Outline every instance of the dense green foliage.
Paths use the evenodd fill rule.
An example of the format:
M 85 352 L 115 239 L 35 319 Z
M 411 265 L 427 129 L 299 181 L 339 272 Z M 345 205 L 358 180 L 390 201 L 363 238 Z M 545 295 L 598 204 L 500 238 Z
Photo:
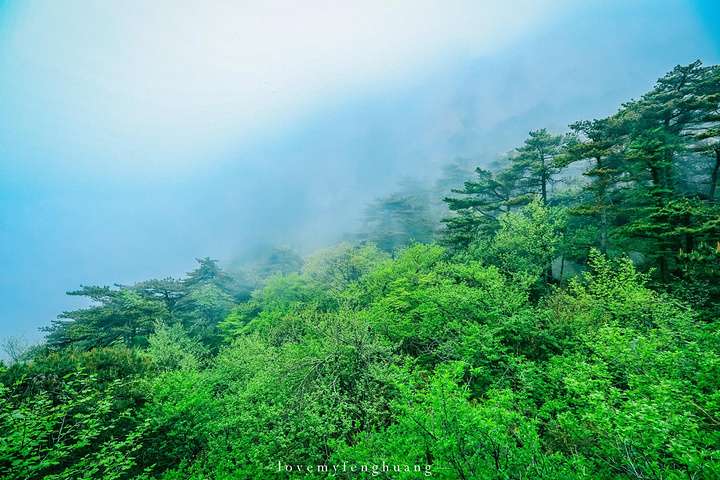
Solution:
M 647 94 L 609 118 L 573 123 L 570 134 L 553 136 L 544 129 L 536 131 L 496 169 L 477 168 L 474 179 L 460 161 L 448 166 L 435 188 L 409 189 L 377 200 L 369 209 L 362 241 L 337 245 L 302 259 L 289 248 L 276 249 L 247 273 L 230 276 L 208 257 L 182 279 L 151 280 L 130 286 L 86 287 L 69 294 L 88 296 L 94 304 L 62 315 L 48 330 L 47 343 L 0 372 L 0 475 L 4 478 L 98 478 L 223 479 L 355 477 L 485 479 L 720 479 L 720 215 L 715 194 L 720 158 L 716 147 L 720 114 L 720 69 L 696 63 L 672 70 Z

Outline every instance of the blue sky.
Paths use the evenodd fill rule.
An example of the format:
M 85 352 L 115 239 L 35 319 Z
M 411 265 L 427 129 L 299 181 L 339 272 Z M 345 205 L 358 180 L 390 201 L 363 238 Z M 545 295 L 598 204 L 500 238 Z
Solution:
M 82 300 L 63 294 L 82 285 L 128 283 L 156 277 L 179 276 L 194 267 L 194 257 L 213 256 L 228 266 L 260 243 L 289 244 L 308 249 L 330 241 L 349 228 L 366 203 L 392 190 L 399 175 L 430 175 L 457 156 L 488 157 L 519 145 L 529 130 L 546 127 L 559 134 L 573 121 L 606 116 L 653 87 L 655 80 L 676 65 L 700 59 L 707 64 L 720 63 L 719 11 L 713 2 L 654 1 L 324 2 L 217 2 L 143 2 L 38 1 L 0 2 L 0 336 L 23 334 L 33 342 L 58 313 L 81 306 Z

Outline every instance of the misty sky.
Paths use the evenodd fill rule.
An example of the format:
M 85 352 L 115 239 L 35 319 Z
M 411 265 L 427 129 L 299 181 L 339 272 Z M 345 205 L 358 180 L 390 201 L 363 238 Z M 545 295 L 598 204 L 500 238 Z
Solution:
M 278 1 L 114 2 L 0 0 L 0 337 L 23 334 L 33 342 L 58 313 L 83 305 L 82 300 L 64 294 L 83 285 L 109 285 L 184 274 L 195 266 L 194 258 L 210 256 L 232 265 L 260 244 L 290 245 L 307 250 L 330 242 L 352 227 L 366 203 L 391 192 L 400 175 L 429 176 L 456 157 L 488 158 L 520 145 L 529 131 L 546 127 L 554 133 L 566 132 L 568 123 L 611 115 L 625 102 L 650 90 L 658 78 L 677 65 L 700 59 L 706 64 L 720 63 L 719 14 L 715 1 L 518 1 L 282 2 Z

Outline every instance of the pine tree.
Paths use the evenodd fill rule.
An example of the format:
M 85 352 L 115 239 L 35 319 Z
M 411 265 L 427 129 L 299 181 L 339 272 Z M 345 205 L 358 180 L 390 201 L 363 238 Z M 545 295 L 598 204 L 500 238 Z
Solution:
M 521 180 L 514 169 L 506 169 L 496 173 L 477 167 L 477 181 L 466 181 L 463 189 L 453 189 L 452 193 L 462 195 L 457 197 L 447 197 L 442 200 L 447 203 L 449 210 L 456 214 L 441 221 L 446 225 L 445 243 L 462 249 L 467 247 L 473 239 L 481 235 L 490 235 L 499 228 L 498 218 L 500 214 L 509 212 L 512 207 L 527 204 L 532 200 L 532 195 L 527 194 L 521 185 Z
M 537 192 L 544 203 L 548 204 L 548 192 L 549 188 L 555 180 L 555 176 L 566 166 L 562 161 L 563 146 L 566 141 L 566 137 L 562 135 L 554 136 L 550 134 L 544 128 L 530 133 L 523 146 L 516 149 L 517 155 L 512 158 L 513 171 L 522 178 L 525 185 L 528 190 Z
M 628 207 L 633 209 L 632 216 L 620 231 L 628 237 L 650 241 L 647 251 L 658 261 L 662 282 L 670 282 L 671 259 L 681 247 L 690 252 L 698 240 L 696 234 L 703 229 L 696 224 L 713 213 L 700 200 L 700 192 L 679 188 L 682 183 L 678 176 L 686 154 L 692 151 L 692 140 L 713 138 L 713 129 L 709 127 L 718 108 L 718 94 L 720 90 L 716 68 L 703 66 L 698 61 L 686 66 L 678 66 L 658 81 L 656 87 L 637 101 L 627 103 L 615 117 L 624 130 L 627 147 L 624 158 L 624 168 L 633 184 L 626 198 Z M 718 179 L 710 177 L 711 191 L 714 198 L 713 182 Z
M 608 213 L 610 209 L 611 195 L 618 182 L 618 171 L 622 153 L 624 149 L 615 124 L 612 119 L 601 119 L 603 120 L 583 121 L 575 123 L 569 126 L 578 136 L 566 146 L 565 162 L 569 163 L 581 161 L 589 162 L 589 168 L 582 174 L 592 179 L 584 188 L 593 194 L 593 202 L 582 204 L 572 209 L 571 213 L 593 216 L 599 219 L 600 229 L 599 249 L 601 253 L 606 254 L 608 247 Z

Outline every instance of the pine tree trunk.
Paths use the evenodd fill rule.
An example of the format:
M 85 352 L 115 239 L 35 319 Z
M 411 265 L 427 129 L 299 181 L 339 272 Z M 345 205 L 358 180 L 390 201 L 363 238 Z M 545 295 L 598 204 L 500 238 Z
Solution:
M 660 268 L 661 280 L 663 284 L 669 284 L 670 282 L 669 267 L 667 259 L 664 255 L 660 259 Z
M 668 193 L 665 187 L 665 181 L 664 172 L 659 168 L 651 165 L 650 168 L 654 188 L 661 188 L 659 197 L 653 199 L 658 209 L 662 208 L 663 204 L 668 198 Z M 658 242 L 659 265 L 661 280 L 662 284 L 668 284 L 670 280 L 669 264 L 667 256 L 668 246 L 667 241 L 659 237 Z M 668 222 L 664 223 L 669 226 Z
M 552 263 L 545 271 L 543 277 L 544 275 L 545 284 L 545 288 L 549 290 L 549 286 L 552 281 Z
M 607 202 L 606 198 L 603 198 L 603 202 L 601 210 L 601 222 L 600 251 L 604 256 L 607 252 Z
M 604 256 L 607 252 L 608 237 L 607 226 L 607 213 L 608 205 L 607 190 L 610 180 L 610 176 L 604 166 L 602 157 L 595 157 L 596 163 L 596 168 L 599 174 L 598 179 L 599 187 L 596 199 L 597 201 L 598 199 L 601 207 L 600 240 L 600 251 Z
M 720 169 L 720 147 L 715 149 L 716 158 L 716 162 L 714 168 L 712 172 L 711 179 L 709 195 L 709 199 L 711 203 L 715 203 L 715 196 L 716 188 L 718 177 L 718 173 Z

